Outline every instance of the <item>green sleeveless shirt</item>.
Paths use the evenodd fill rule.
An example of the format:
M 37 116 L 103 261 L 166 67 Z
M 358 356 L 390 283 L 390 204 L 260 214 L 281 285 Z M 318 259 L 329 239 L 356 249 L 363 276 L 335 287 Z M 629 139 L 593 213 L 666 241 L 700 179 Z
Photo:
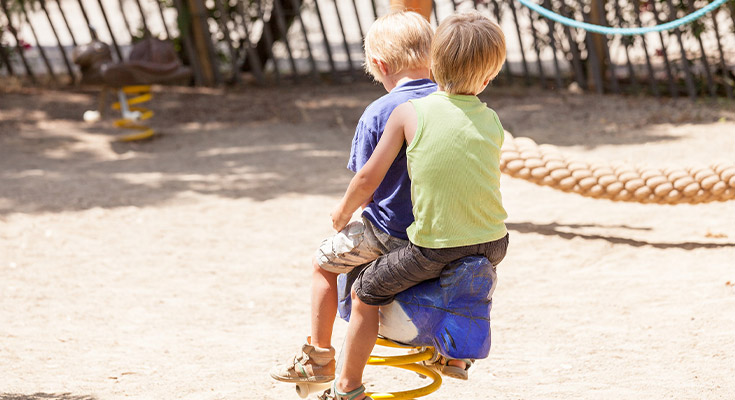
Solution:
M 504 132 L 496 113 L 474 95 L 451 95 L 445 92 L 436 92 L 428 96 L 410 101 L 418 114 L 418 124 L 414 139 L 406 149 L 408 170 L 411 182 L 414 222 L 407 230 L 408 238 L 416 245 L 428 248 L 441 248 L 465 246 L 493 241 L 504 237 L 507 232 L 504 222 L 508 215 L 503 207 L 499 186 L 500 174 L 499 161 Z

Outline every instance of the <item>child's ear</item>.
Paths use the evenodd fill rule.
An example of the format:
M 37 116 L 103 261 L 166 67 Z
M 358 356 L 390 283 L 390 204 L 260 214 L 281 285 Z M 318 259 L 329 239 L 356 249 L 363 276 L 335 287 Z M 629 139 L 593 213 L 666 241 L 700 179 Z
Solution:
M 389 74 L 389 69 L 385 62 L 379 59 L 375 58 L 371 58 L 371 62 L 376 66 L 377 66 L 383 77 L 384 76 L 388 76 Z

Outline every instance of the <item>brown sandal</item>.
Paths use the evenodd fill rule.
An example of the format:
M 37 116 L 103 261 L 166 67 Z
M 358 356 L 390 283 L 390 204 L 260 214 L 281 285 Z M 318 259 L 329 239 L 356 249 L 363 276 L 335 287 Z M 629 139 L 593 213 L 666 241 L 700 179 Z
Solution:
M 437 360 L 427 366 L 434 368 L 438 372 L 443 375 L 449 377 L 462 380 L 468 380 L 468 371 L 474 363 L 474 359 L 449 359 L 440 355 Z M 465 362 L 465 367 L 450 365 L 449 362 L 455 360 Z
M 362 385 L 356 389 L 345 393 L 341 392 L 336 389 L 336 381 L 334 381 L 331 388 L 322 393 L 317 399 L 320 400 L 354 400 L 358 396 L 364 393 L 366 388 Z M 363 400 L 372 400 L 372 397 L 365 396 Z
M 333 347 L 327 348 L 320 348 L 311 344 L 310 337 L 307 337 L 307 341 L 302 347 L 300 352 L 294 357 L 290 363 L 275 366 L 271 369 L 270 374 L 273 379 L 284 382 L 295 383 L 324 383 L 334 380 L 335 376 L 335 350 Z

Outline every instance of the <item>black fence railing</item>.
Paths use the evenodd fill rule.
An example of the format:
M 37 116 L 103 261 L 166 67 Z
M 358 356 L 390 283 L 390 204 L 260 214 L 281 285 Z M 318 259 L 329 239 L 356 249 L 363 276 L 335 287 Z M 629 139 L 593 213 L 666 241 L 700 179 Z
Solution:
M 390 10 L 388 0 L 0 0 L 0 76 L 13 77 L 32 84 L 76 84 L 81 74 L 71 58 L 72 51 L 77 45 L 88 43 L 95 34 L 112 47 L 115 62 L 125 60 L 133 42 L 147 34 L 174 41 L 180 58 L 193 69 L 192 85 L 277 84 L 285 80 L 346 80 L 362 78 L 362 39 L 372 20 Z M 735 0 L 694 22 L 669 31 L 638 36 L 606 36 L 568 27 L 540 16 L 513 0 L 436 0 L 432 20 L 434 25 L 453 12 L 475 8 L 498 22 L 506 33 L 508 60 L 496 84 L 519 83 L 554 88 L 576 87 L 600 93 L 648 93 L 656 96 L 721 97 L 732 98 L 735 87 Z M 601 25 L 620 27 L 650 26 L 682 17 L 707 4 L 708 0 L 538 0 L 539 4 L 564 16 Z

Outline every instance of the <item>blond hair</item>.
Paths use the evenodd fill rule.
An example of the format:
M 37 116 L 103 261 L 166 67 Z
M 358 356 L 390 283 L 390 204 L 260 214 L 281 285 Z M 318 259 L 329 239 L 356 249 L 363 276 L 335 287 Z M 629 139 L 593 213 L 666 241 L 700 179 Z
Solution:
M 364 41 L 365 63 L 365 71 L 379 81 L 383 78 L 380 69 L 372 60 L 377 60 L 383 62 L 391 75 L 406 70 L 424 67 L 429 68 L 431 63 L 430 58 L 431 44 L 433 30 L 427 20 L 418 13 L 409 11 L 390 13 L 377 19 L 370 27 Z
M 495 78 L 500 71 L 505 60 L 506 54 L 505 37 L 499 26 L 477 11 L 455 14 L 444 20 L 438 27 L 433 41 L 431 53 L 432 57 L 432 72 L 435 80 L 445 92 L 455 94 L 476 94 L 482 91 L 484 82 Z

